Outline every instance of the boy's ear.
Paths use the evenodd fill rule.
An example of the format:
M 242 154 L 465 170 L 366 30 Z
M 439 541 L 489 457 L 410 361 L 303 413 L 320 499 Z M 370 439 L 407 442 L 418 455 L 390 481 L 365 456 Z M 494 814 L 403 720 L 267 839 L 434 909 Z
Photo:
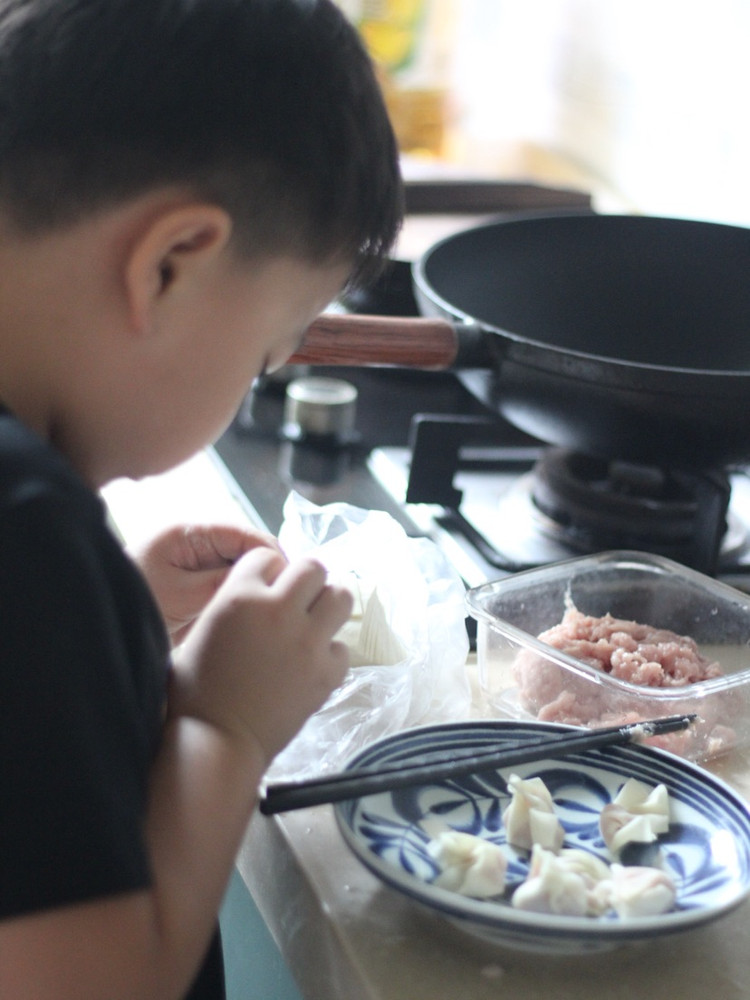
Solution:
M 231 218 L 224 210 L 211 204 L 196 203 L 166 209 L 149 218 L 139 231 L 129 248 L 125 269 L 125 280 L 131 330 L 140 335 L 148 335 L 154 328 L 156 311 L 170 290 L 178 283 L 188 281 L 200 272 L 201 268 L 226 247 L 232 232 Z

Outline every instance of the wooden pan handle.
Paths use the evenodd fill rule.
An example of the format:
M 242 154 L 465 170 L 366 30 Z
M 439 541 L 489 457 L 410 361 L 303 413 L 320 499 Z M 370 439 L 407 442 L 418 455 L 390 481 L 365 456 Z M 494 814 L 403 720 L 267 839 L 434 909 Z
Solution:
M 455 363 L 459 348 L 457 332 L 453 324 L 445 320 L 426 318 L 400 318 L 354 314 L 322 314 L 310 327 L 298 351 L 287 360 L 289 364 L 397 367 L 405 367 L 429 370 L 441 370 L 449 368 Z

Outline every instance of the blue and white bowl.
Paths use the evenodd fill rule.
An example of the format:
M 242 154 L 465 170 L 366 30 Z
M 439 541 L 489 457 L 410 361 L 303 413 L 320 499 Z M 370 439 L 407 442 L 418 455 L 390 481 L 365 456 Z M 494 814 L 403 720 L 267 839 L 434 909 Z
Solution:
M 730 912 L 750 894 L 750 811 L 742 798 L 716 777 L 676 756 L 635 744 L 575 754 L 558 760 L 549 759 L 512 768 L 523 777 L 540 776 L 550 791 L 566 834 L 565 846 L 580 848 L 612 862 L 599 830 L 599 814 L 628 778 L 667 786 L 671 807 L 670 830 L 659 838 L 660 860 L 675 880 L 678 894 L 674 910 L 663 915 L 637 918 L 560 916 L 520 911 L 504 900 L 476 900 L 433 885 L 439 869 L 426 848 L 437 831 L 448 829 L 474 834 L 502 846 L 509 859 L 508 881 L 522 881 L 528 867 L 528 857 L 507 844 L 501 815 L 508 801 L 503 772 L 493 771 L 370 796 L 337 804 L 334 810 L 343 838 L 359 860 L 385 883 L 475 936 L 498 944 L 553 953 L 575 953 L 609 948 L 695 928 Z M 541 723 L 497 721 L 455 723 L 417 728 L 387 738 L 363 750 L 348 763 L 348 769 L 403 763 L 432 751 L 479 751 L 568 731 L 569 727 Z

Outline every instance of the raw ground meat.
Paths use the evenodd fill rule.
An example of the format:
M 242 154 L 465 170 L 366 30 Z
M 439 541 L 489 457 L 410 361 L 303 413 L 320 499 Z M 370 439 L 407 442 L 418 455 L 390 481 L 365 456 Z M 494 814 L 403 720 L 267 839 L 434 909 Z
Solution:
M 601 617 L 588 616 L 570 607 L 559 624 L 539 635 L 541 641 L 615 678 L 643 687 L 678 689 L 722 675 L 719 663 L 702 656 L 693 638 L 647 625 L 615 618 L 608 614 Z M 734 742 L 734 731 L 720 721 L 718 711 L 707 711 L 705 706 L 690 705 L 688 691 L 685 700 L 645 713 L 633 704 L 633 696 L 625 693 L 616 701 L 612 691 L 576 675 L 531 650 L 523 650 L 517 656 L 514 667 L 522 706 L 542 721 L 591 726 L 617 725 L 641 721 L 648 716 L 698 711 L 701 716 L 698 724 L 685 731 L 647 741 L 683 755 L 694 755 L 698 742 L 704 746 L 698 756 L 712 756 Z
M 561 622 L 538 637 L 541 641 L 617 678 L 634 684 L 661 687 L 681 686 L 720 676 L 722 672 L 720 666 L 701 655 L 694 639 L 667 630 L 615 618 L 608 614 L 601 617 L 588 616 L 573 608 L 567 610 Z

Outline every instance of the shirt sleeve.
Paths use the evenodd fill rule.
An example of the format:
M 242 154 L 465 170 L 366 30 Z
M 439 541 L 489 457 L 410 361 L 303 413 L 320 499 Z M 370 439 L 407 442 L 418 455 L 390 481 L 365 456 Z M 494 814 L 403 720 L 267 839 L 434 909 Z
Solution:
M 91 516 L 95 497 L 88 506 L 55 495 L 34 497 L 15 506 L 0 517 L 0 918 L 146 887 L 151 879 L 143 832 L 148 774 L 159 724 L 165 665 L 160 637 L 148 638 L 157 617 L 144 584 L 99 519 Z

